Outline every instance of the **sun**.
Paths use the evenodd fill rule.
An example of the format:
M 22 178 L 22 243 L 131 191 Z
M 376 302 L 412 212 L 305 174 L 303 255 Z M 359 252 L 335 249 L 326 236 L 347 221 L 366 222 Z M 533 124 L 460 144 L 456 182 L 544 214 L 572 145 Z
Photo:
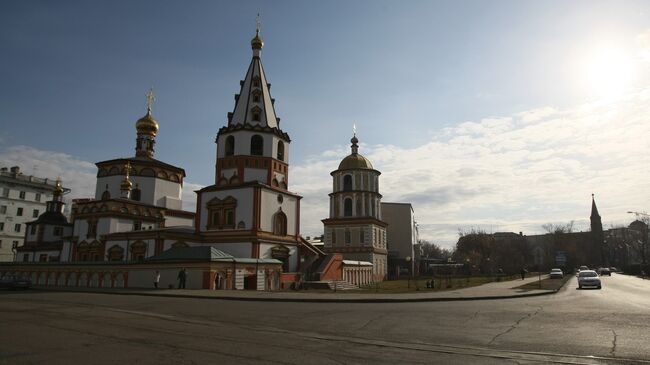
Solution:
M 604 48 L 596 51 L 587 58 L 585 68 L 585 78 L 587 82 L 587 86 L 593 96 L 608 100 L 615 99 L 623 95 L 626 90 L 632 85 L 634 74 L 634 64 L 633 59 L 626 54 L 623 50 L 612 48 Z

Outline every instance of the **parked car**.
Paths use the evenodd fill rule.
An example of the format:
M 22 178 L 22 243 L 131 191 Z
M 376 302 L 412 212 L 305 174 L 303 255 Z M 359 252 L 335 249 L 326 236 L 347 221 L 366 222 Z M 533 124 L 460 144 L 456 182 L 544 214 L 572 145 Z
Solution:
M 598 272 L 599 275 L 602 276 L 611 276 L 611 272 L 609 268 L 600 268 Z
M 17 289 L 27 289 L 31 287 L 31 281 L 32 280 L 17 276 L 5 276 L 0 279 L 0 288 Z
M 581 270 L 578 275 L 578 285 L 579 289 L 586 287 L 595 287 L 598 289 L 602 289 L 601 281 L 598 275 L 595 271 L 591 270 Z
M 555 268 L 551 270 L 549 275 L 551 279 L 552 278 L 563 278 L 563 272 L 562 270 L 558 268 Z
M 618 272 L 618 269 L 615 267 L 611 267 L 609 268 L 610 272 Z

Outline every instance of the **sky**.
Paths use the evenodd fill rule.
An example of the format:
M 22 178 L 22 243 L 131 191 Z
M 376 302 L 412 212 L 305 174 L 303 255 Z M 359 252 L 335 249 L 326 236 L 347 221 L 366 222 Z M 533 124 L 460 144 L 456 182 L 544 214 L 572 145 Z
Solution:
M 61 176 L 72 192 L 67 198 L 88 197 L 94 193 L 96 162 L 135 154 L 135 121 L 146 113 L 145 92 L 152 86 L 157 97 L 152 111 L 160 125 L 155 158 L 185 168 L 184 209 L 194 210 L 195 189 L 214 183 L 216 130 L 225 125 L 251 57 L 250 40 L 255 32 L 255 16 L 260 13 L 264 46 L 262 57 L 282 130 L 290 134 L 290 190 L 302 195 L 301 228 L 304 237 L 322 234 L 322 219 L 327 217 L 332 172 L 349 152 L 352 125 L 356 124 L 361 151 L 381 173 L 380 185 L 383 201 L 412 203 L 422 238 L 451 248 L 461 230 L 512 231 L 527 234 L 543 233 L 542 224 L 575 221 L 577 230 L 587 230 L 593 192 L 605 227 L 629 223 L 634 217 L 627 211 L 648 211 L 650 169 L 650 1 L 324 1 L 8 1 L 0 2 L 0 166 L 20 165 L 25 173 L 45 177 Z

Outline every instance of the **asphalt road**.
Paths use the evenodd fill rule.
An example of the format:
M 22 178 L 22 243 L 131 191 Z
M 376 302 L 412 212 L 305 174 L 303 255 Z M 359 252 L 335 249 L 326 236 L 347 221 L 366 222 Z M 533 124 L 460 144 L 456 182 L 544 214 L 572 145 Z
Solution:
M 650 363 L 650 281 L 622 275 L 603 278 L 603 290 L 577 290 L 575 277 L 556 295 L 517 299 L 480 301 L 383 304 L 355 303 L 292 303 L 252 302 L 53 292 L 0 292 L 0 364 L 268 364 L 361 364 L 434 363 L 449 364 L 558 363 L 581 364 L 617 363 Z

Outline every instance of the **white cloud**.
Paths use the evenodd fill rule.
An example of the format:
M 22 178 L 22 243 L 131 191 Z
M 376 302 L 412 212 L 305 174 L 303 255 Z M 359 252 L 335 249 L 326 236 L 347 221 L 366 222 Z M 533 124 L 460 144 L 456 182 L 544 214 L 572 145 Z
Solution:
M 46 151 L 27 146 L 11 146 L 0 151 L 0 159 L 4 167 L 19 166 L 23 174 L 52 179 L 61 178 L 63 186 L 71 189 L 70 194 L 66 196 L 66 200 L 70 200 L 76 198 L 94 197 L 95 188 L 96 166 L 92 163 L 83 160 L 77 157 L 62 153 L 50 151 Z
M 428 143 L 414 148 L 405 148 L 389 145 L 369 145 L 359 149 L 381 173 L 380 184 L 383 201 L 411 202 L 414 206 L 422 237 L 449 245 L 456 241 L 458 228 L 474 226 L 493 231 L 523 231 L 528 234 L 539 233 L 543 223 L 576 220 L 578 229 L 588 229 L 588 217 L 590 213 L 590 194 L 595 192 L 603 222 L 623 222 L 630 218 L 625 212 L 629 210 L 646 210 L 649 202 L 650 160 L 650 90 L 646 89 L 609 103 L 590 103 L 563 110 L 547 107 L 530 110 L 507 117 L 493 117 L 474 122 L 465 122 L 442 131 Z M 312 156 L 306 164 L 292 167 L 292 188 L 304 195 L 302 215 L 302 230 L 305 235 L 322 233 L 320 219 L 328 217 L 328 193 L 332 190 L 330 173 L 350 150 L 337 154 L 330 151 Z

